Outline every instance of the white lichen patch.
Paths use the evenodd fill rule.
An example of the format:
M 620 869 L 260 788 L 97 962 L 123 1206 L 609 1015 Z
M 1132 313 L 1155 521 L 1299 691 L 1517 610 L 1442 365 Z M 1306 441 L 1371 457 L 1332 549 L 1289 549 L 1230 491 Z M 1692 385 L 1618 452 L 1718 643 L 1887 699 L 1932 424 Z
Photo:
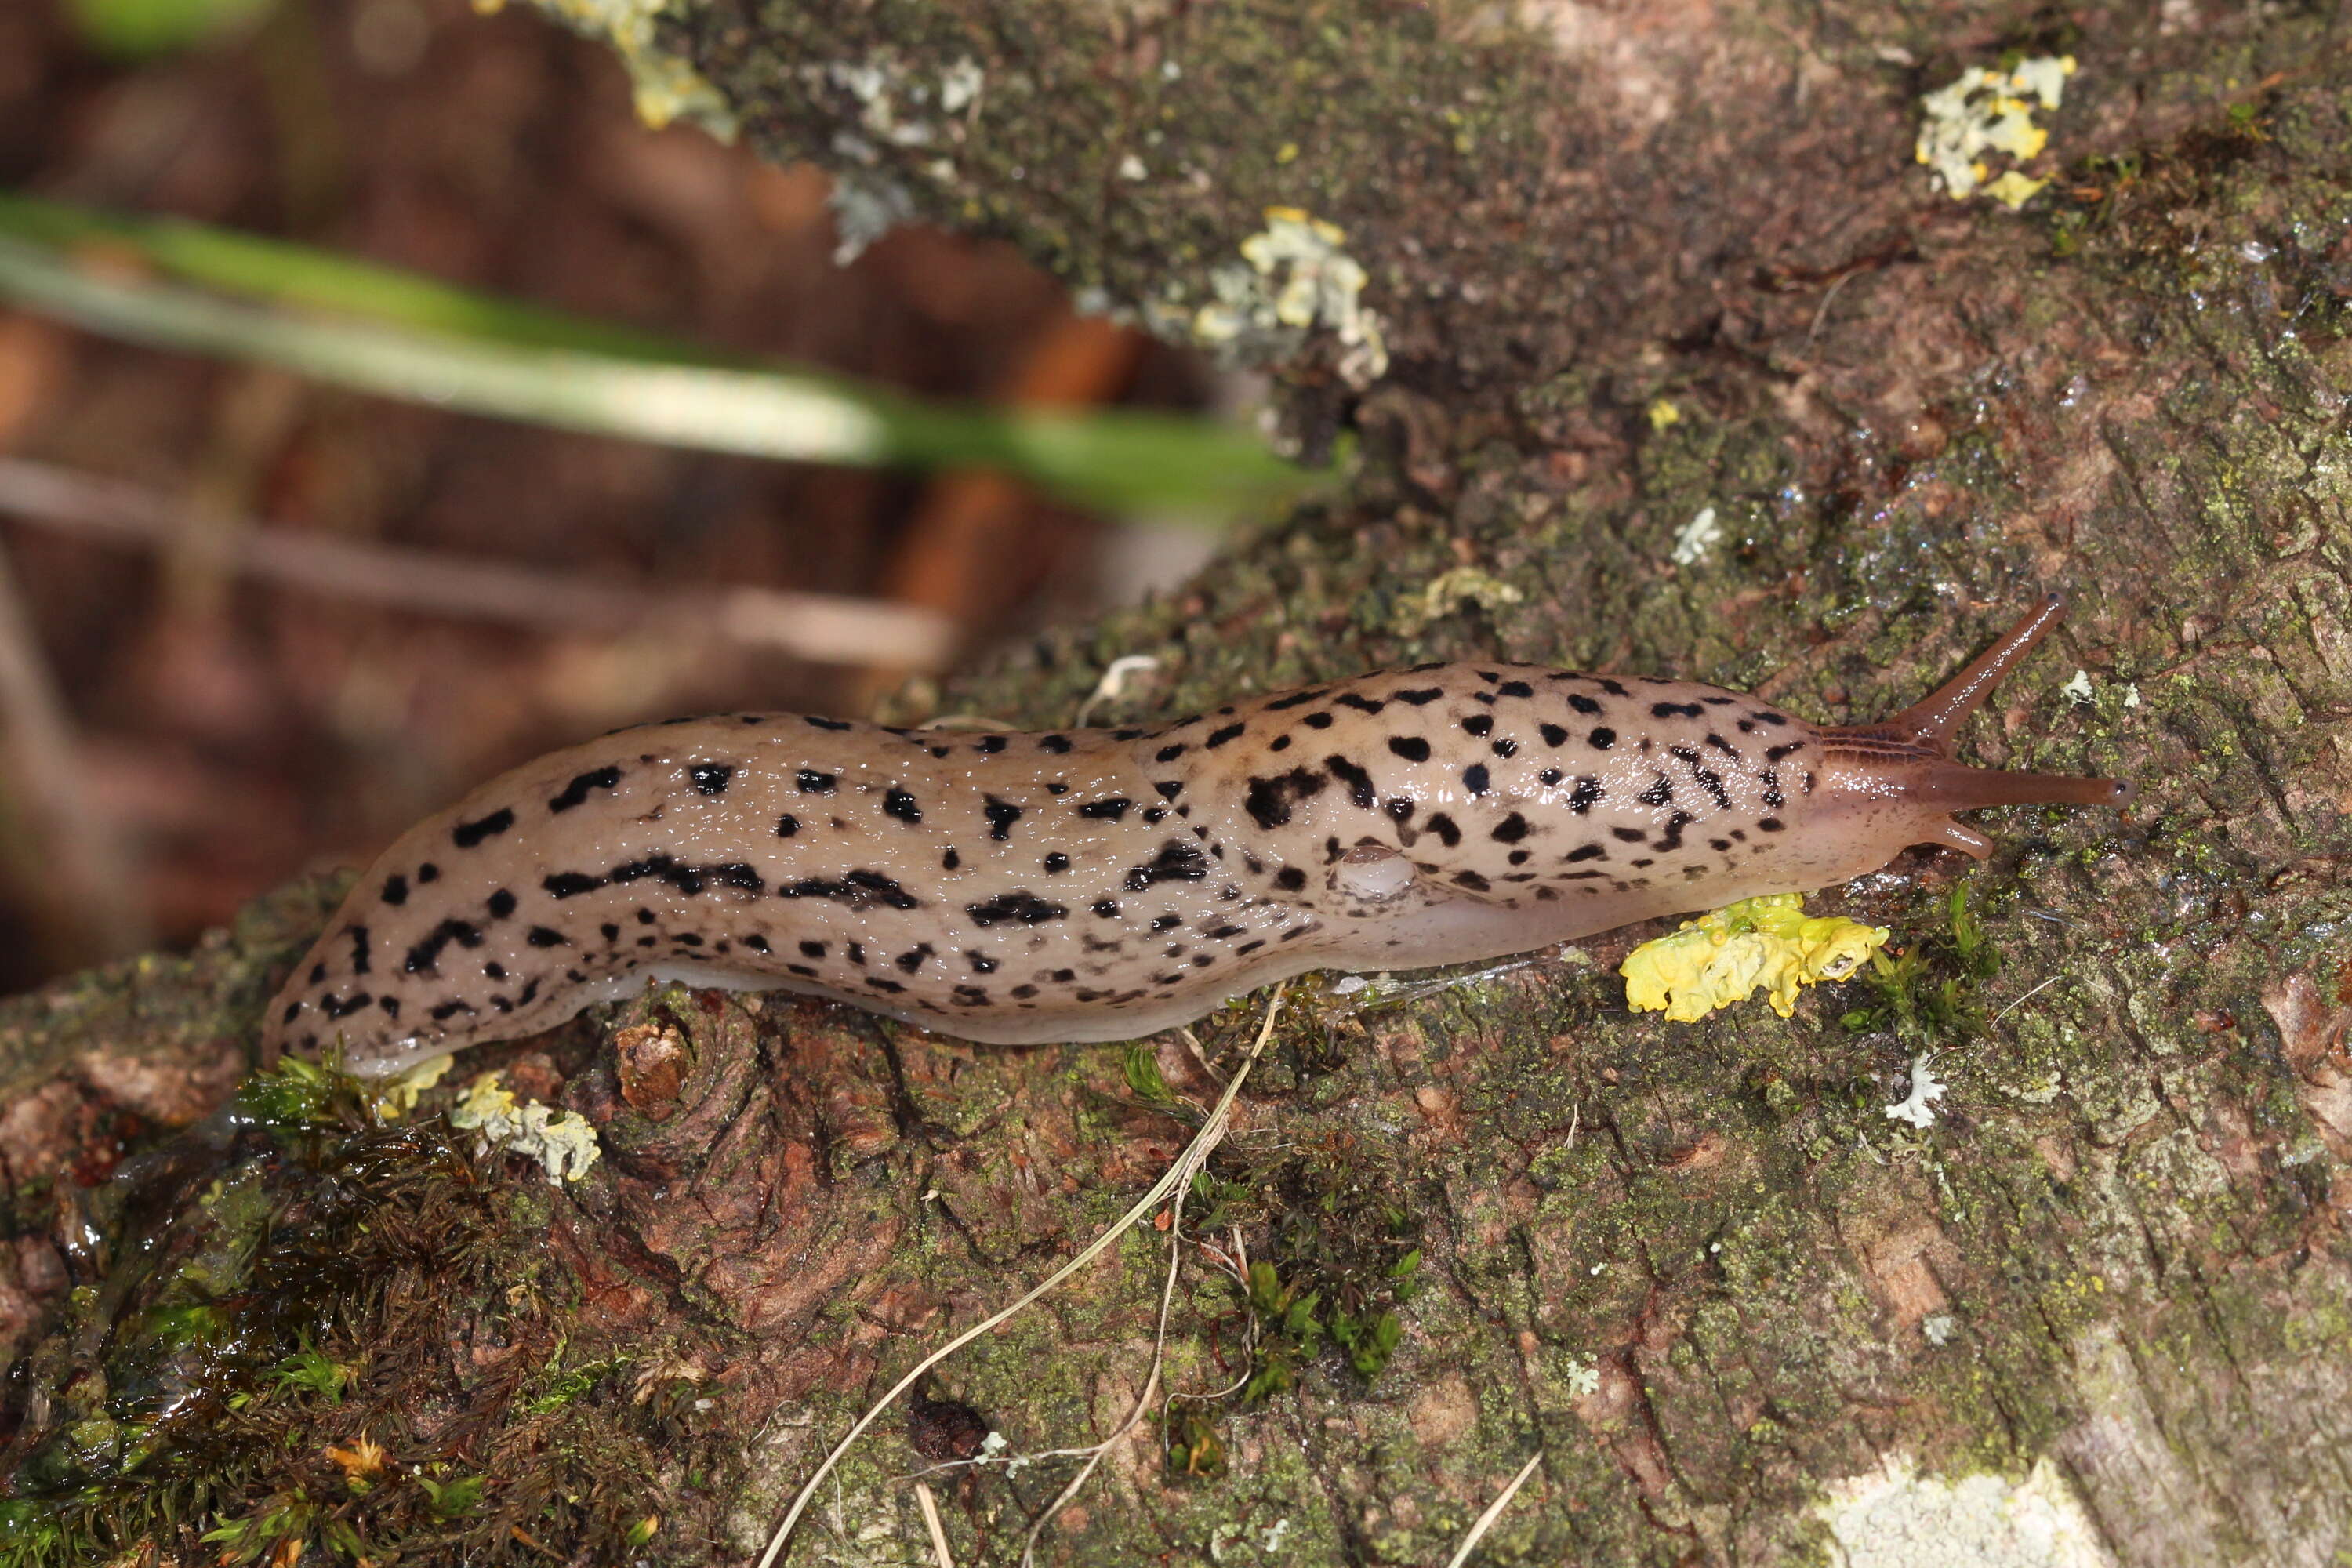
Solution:
M 2078 668 L 2068 681 L 2060 689 L 2062 693 L 2079 705 L 2088 705 L 2093 700 L 2093 686 L 2087 671 Z
M 848 167 L 837 171 L 829 204 L 835 215 L 837 243 L 833 256 L 836 265 L 847 266 L 882 236 L 916 217 L 917 202 L 906 185 L 872 169 L 883 163 L 883 148 L 952 149 L 961 144 L 982 100 L 987 79 L 983 68 L 963 57 L 933 74 L 908 65 L 894 50 L 878 49 L 861 59 L 807 64 L 797 68 L 800 79 L 812 93 L 855 105 L 856 125 L 836 130 L 831 147 Z M 928 159 L 923 173 L 937 184 L 950 184 L 960 174 L 952 156 Z
M 1710 505 L 1700 509 L 1677 532 L 1670 552 L 1672 561 L 1678 565 L 1691 565 L 1704 559 L 1724 537 L 1724 531 L 1717 520 L 1716 508 Z
M 2016 209 L 2048 184 L 2047 180 L 2029 176 L 2019 167 L 2039 156 L 2046 147 L 2049 132 L 2035 121 L 2035 110 L 2054 110 L 2061 105 L 2065 79 L 2077 69 L 2073 56 L 2026 58 L 2009 71 L 1971 67 L 1956 80 L 1922 98 L 1923 119 L 1915 145 L 1916 161 L 1928 167 L 1955 200 L 1982 194 Z M 2004 155 L 2013 165 L 1994 178 L 1986 155 Z
M 1266 227 L 1244 239 L 1239 247 L 1242 261 L 1223 263 L 1212 269 L 1208 280 L 1214 299 L 1192 313 L 1189 328 L 1195 342 L 1211 347 L 1238 346 L 1251 338 L 1286 340 L 1289 347 L 1318 328 L 1334 332 L 1346 350 L 1338 369 L 1359 390 L 1384 374 L 1389 362 L 1381 321 L 1360 300 L 1369 274 L 1344 248 L 1345 231 L 1297 207 L 1265 208 Z
M 475 1078 L 448 1116 L 453 1127 L 478 1131 L 482 1151 L 497 1148 L 540 1162 L 551 1185 L 579 1180 L 602 1156 L 593 1126 L 575 1111 L 562 1111 L 537 1100 L 520 1100 L 499 1083 L 499 1074 L 493 1070 Z
M 722 141 L 732 141 L 737 130 L 736 116 L 719 94 L 681 58 L 656 47 L 654 25 L 670 0 L 534 0 L 539 6 L 579 32 L 607 40 L 621 58 L 630 78 L 636 112 L 645 124 L 658 129 L 678 120 L 698 125 Z M 505 0 L 476 0 L 476 9 L 488 13 L 500 9 Z
M 1883 1112 L 1888 1119 L 1906 1121 L 1915 1128 L 1924 1130 L 1935 1124 L 1934 1104 L 1943 1097 L 1948 1086 L 1935 1076 L 1932 1069 L 1933 1051 L 1923 1051 L 1911 1062 L 1909 1092 L 1904 1100 L 1883 1107 Z
M 2113 1562 L 2072 1487 L 2048 1458 L 2040 1459 L 2021 1480 L 1980 1473 L 1954 1480 L 1918 1475 L 1911 1457 L 1896 1453 L 1868 1473 L 1830 1483 L 1815 1511 L 1831 1531 L 1840 1568 L 2113 1568 Z

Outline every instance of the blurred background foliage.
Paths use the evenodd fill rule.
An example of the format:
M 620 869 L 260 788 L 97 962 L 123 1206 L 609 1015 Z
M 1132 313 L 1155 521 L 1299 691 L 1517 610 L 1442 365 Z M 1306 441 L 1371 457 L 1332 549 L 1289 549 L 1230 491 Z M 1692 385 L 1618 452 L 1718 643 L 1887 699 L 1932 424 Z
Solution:
M 1247 395 L 1181 353 L 1070 309 L 1056 285 L 1002 247 L 907 228 L 853 253 L 835 230 L 820 172 L 770 167 L 690 128 L 645 129 L 614 57 L 520 9 L 481 15 L 462 0 L 34 0 L 0 8 L 0 243 L 18 305 L 0 304 L 0 989 L 157 942 L 185 942 L 266 887 L 309 866 L 364 858 L 409 822 L 500 768 L 588 732 L 676 712 L 742 707 L 856 712 L 955 656 L 1181 582 L 1213 542 L 1200 520 L 1242 516 L 1273 471 L 1245 438 L 1185 416 Z M 879 422 L 883 449 L 850 464 L 773 460 L 468 415 L 455 369 L 388 400 L 310 357 L 253 346 L 324 331 L 509 350 L 793 374 Z

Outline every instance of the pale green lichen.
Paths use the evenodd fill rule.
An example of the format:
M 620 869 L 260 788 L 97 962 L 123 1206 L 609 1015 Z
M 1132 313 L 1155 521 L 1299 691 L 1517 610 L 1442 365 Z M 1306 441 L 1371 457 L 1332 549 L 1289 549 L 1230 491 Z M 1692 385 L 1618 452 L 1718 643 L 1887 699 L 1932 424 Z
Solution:
M 478 1131 L 485 1148 L 499 1148 L 540 1162 L 551 1184 L 579 1180 L 602 1156 L 593 1126 L 576 1112 L 562 1111 L 537 1100 L 520 1100 L 499 1083 L 499 1074 L 493 1070 L 474 1079 L 448 1117 L 453 1127 Z
M 1919 1474 L 1910 1456 L 1896 1453 L 1868 1473 L 1831 1483 L 1815 1512 L 1829 1528 L 1847 1568 L 2108 1568 L 2112 1562 L 2074 1489 L 2048 1458 L 2040 1458 L 2021 1480 L 1981 1472 L 1954 1481 Z
M 718 92 L 685 59 L 658 48 L 655 37 L 656 20 L 667 7 L 670 0 L 533 0 L 537 5 L 577 31 L 608 40 L 620 56 L 630 78 L 636 112 L 645 124 L 658 129 L 678 120 L 696 124 L 719 139 L 732 141 L 738 128 L 734 112 Z M 504 0 L 476 0 L 477 10 L 492 13 L 503 7 Z
M 1800 895 L 1790 893 L 1743 900 L 1685 923 L 1675 933 L 1642 944 L 1628 954 L 1618 971 L 1627 983 L 1627 1005 L 1635 1012 L 1664 1010 L 1671 1021 L 1694 1022 L 1766 988 L 1770 1005 L 1783 1017 L 1790 1016 L 1799 990 L 1822 980 L 1843 980 L 1890 937 L 1888 929 L 1864 926 L 1843 917 L 1806 917 Z
M 1436 621 L 1469 605 L 1489 612 L 1522 603 L 1526 595 L 1520 589 L 1477 568 L 1465 565 L 1448 570 L 1424 584 L 1419 595 L 1403 600 L 1395 613 L 1396 628 L 1404 635 L 1416 635 Z
M 1297 207 L 1265 208 L 1266 226 L 1240 243 L 1241 263 L 1227 262 L 1211 269 L 1208 282 L 1216 298 L 1194 312 L 1190 322 L 1192 338 L 1203 346 L 1221 347 L 1236 342 L 1247 333 L 1301 336 L 1318 327 L 1334 331 L 1348 351 L 1338 367 L 1349 384 L 1361 388 L 1386 373 L 1388 358 L 1381 319 L 1360 301 L 1369 274 L 1344 248 L 1345 231 Z
M 1930 168 L 1954 200 L 1982 194 L 2016 209 L 2048 184 L 2013 167 L 1992 178 L 1983 155 L 1995 152 L 2021 165 L 2038 156 L 2046 146 L 2049 132 L 2033 121 L 2035 105 L 2047 111 L 2060 107 L 2065 80 L 2077 68 L 2073 56 L 2026 58 L 2010 71 L 1971 67 L 1954 81 L 1922 99 L 1923 119 L 1915 145 L 1916 160 Z

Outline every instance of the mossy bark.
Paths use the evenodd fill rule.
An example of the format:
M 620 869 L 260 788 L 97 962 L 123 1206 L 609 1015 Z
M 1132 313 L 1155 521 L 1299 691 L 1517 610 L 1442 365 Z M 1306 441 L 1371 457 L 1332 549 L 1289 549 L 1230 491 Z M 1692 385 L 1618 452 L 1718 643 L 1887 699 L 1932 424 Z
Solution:
M 1114 656 L 1162 662 L 1098 720 L 1126 722 L 1368 667 L 1480 656 L 1678 675 L 1763 690 L 1816 720 L 1885 713 L 1951 670 L 2034 592 L 2071 591 L 2072 618 L 1966 741 L 1978 762 L 2132 776 L 2133 811 L 1994 813 L 1989 865 L 1921 852 L 1820 902 L 1895 928 L 1901 973 L 1687 1026 L 1627 1015 L 1609 968 L 1642 931 L 1444 987 L 1297 994 L 1187 1217 L 1166 1380 L 1190 1398 L 1139 1426 L 1040 1542 L 1053 1562 L 1439 1563 L 1529 1454 L 1541 1467 L 1481 1548 L 1488 1563 L 2060 1562 L 1931 1488 L 1887 1482 L 1874 1522 L 1822 1511 L 1893 1457 L 1942 1479 L 2048 1477 L 2053 1506 L 2122 1564 L 2322 1563 L 2352 1550 L 2352 1269 L 2341 1223 L 2352 1198 L 2350 529 L 2352 58 L 2324 8 L 2087 7 L 2057 34 L 2038 5 L 1397 6 L 700 0 L 660 26 L 766 153 L 824 160 L 865 205 L 1008 236 L 1109 307 L 1192 331 L 1274 206 L 1339 225 L 1389 359 L 1376 373 L 1333 321 L 1211 331 L 1276 371 L 1299 441 L 1363 432 L 1343 495 L 1250 536 L 1190 588 L 898 704 L 1066 725 Z M 370 1131 L 335 1091 L 262 1093 L 248 1123 L 81 1190 L 119 1091 L 87 1064 L 110 1053 L 213 1088 L 331 889 L 297 888 L 194 959 L 120 967 L 0 1011 L 13 1118 L 49 1152 L 14 1161 L 0 1312 L 27 1370 L 8 1391 L 23 1527 L 69 1546 L 314 1541 L 323 1552 L 740 1558 L 847 1421 L 919 1357 L 1076 1249 L 1168 1164 L 1214 1084 L 1187 1047 L 973 1048 L 811 1004 L 663 994 L 482 1059 L 599 1124 L 605 1163 L 568 1188 L 429 1128 Z M 804 1525 L 797 1561 L 928 1561 L 909 1472 L 969 1448 L 974 1411 L 1020 1454 L 1083 1446 L 1118 1425 L 1148 1369 L 1168 1235 L 1147 1227 L 1036 1309 L 967 1350 L 855 1453 Z M 2060 177 L 2025 213 L 1932 195 L 1910 158 L 1916 94 L 2005 51 L 2064 48 L 2083 62 L 2053 125 Z M 933 1474 L 957 1563 L 1007 1562 L 1072 1461 Z M 1889 1121 L 1925 1048 L 1949 1089 L 1932 1127 Z M 1208 1059 L 1229 1070 L 1262 997 L 1204 1029 Z M 351 1444 L 364 1431 L 394 1462 L 352 1493 Z M 330 1396 L 296 1358 L 304 1342 L 352 1370 Z M 152 1121 L 198 1114 L 195 1090 L 155 1102 Z

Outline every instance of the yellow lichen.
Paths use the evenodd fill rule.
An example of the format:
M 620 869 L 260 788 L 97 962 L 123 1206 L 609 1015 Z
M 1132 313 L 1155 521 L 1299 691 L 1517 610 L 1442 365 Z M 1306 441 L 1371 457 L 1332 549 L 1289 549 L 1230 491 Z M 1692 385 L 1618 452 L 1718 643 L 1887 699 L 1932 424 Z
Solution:
M 423 1092 L 437 1084 L 447 1072 L 454 1058 L 445 1055 L 428 1059 L 384 1083 L 373 1091 L 371 1106 L 375 1117 L 382 1121 L 401 1120 L 414 1108 Z
M 1914 149 L 1916 161 L 1932 168 L 1955 200 L 1982 194 L 2016 209 L 2047 184 L 2012 169 L 1993 179 L 1981 154 L 1996 152 L 2021 164 L 2038 156 L 2047 144 L 2049 132 L 2033 121 L 2036 107 L 2046 111 L 2060 107 L 2066 79 L 2077 69 L 2074 57 L 2036 57 L 2020 62 L 2012 71 L 1969 68 L 1958 79 L 1922 99 L 1923 119 Z
M 1690 1022 L 1749 997 L 1759 986 L 1768 990 L 1768 1001 L 1781 1016 L 1790 1016 L 1802 986 L 1848 977 L 1890 934 L 1886 929 L 1868 927 L 1842 917 L 1807 917 L 1800 895 L 1790 893 L 1743 900 L 1685 923 L 1676 932 L 1636 947 L 1621 966 L 1630 1008 L 1636 1012 L 1664 1010 L 1672 1021 Z
M 475 1078 L 449 1115 L 452 1127 L 479 1131 L 485 1148 L 497 1147 L 539 1161 L 551 1185 L 579 1179 L 602 1156 L 593 1126 L 574 1111 L 560 1111 L 538 1100 L 520 1100 L 499 1082 L 499 1075 L 495 1070 Z

